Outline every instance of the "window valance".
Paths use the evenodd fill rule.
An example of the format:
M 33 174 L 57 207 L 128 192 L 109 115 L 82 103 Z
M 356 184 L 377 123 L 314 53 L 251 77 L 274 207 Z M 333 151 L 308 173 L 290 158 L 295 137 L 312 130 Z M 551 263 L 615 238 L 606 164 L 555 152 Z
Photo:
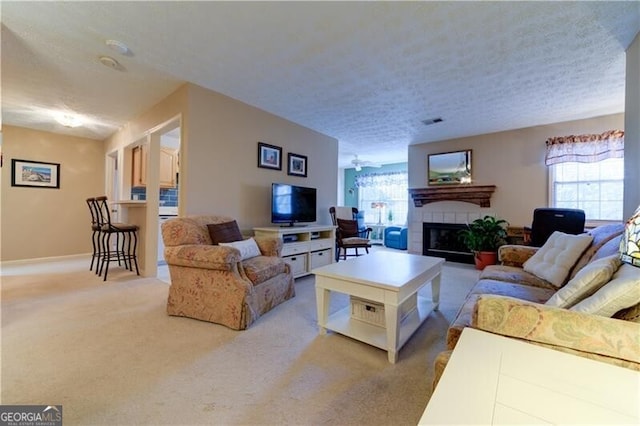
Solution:
M 575 135 L 549 138 L 546 142 L 546 151 L 545 164 L 550 165 L 565 162 L 578 162 L 585 163 L 596 162 L 611 158 L 624 158 L 624 131 L 618 130 L 612 130 L 599 134 Z
M 358 187 L 380 186 L 391 185 L 403 185 L 406 187 L 408 184 L 408 172 L 387 172 L 385 173 L 373 173 L 357 175 L 355 178 L 355 186 Z

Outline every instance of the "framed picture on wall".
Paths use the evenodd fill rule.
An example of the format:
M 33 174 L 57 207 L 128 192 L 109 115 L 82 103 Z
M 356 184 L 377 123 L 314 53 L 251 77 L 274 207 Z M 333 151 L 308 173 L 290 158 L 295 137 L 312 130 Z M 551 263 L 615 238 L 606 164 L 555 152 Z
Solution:
M 280 147 L 268 144 L 262 142 L 258 142 L 258 167 L 271 169 L 278 170 L 282 170 L 282 148 Z
M 288 153 L 288 167 L 287 169 L 288 175 L 307 177 L 307 156 L 292 153 Z
M 470 184 L 472 181 L 471 156 L 472 150 L 463 150 L 465 151 L 448 152 L 428 155 L 428 185 L 445 185 L 452 184 L 456 185 L 463 184 Z
M 59 190 L 60 186 L 60 164 L 26 160 L 12 159 L 11 178 L 11 186 L 22 187 L 54 188 Z

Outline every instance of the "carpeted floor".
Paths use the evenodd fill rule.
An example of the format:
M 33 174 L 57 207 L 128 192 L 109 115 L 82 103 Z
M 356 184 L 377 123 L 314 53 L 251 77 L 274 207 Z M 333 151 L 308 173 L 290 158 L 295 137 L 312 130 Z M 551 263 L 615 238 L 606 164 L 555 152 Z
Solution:
M 263 316 L 246 331 L 237 332 L 218 325 L 185 318 L 170 317 L 165 312 L 168 284 L 154 278 L 139 278 L 115 269 L 106 283 L 88 271 L 86 259 L 2 267 L 1 404 L 63 404 L 64 425 L 219 424 L 244 425 L 416 425 L 431 394 L 432 360 L 443 349 L 446 329 L 479 273 L 470 265 L 446 263 L 443 271 L 440 310 L 432 314 L 403 348 L 395 365 L 388 363 L 386 352 L 337 334 L 317 335 L 313 275 L 296 280 L 297 296 Z M 332 298 L 331 311 L 349 304 L 345 295 Z M 420 293 L 429 297 L 431 286 L 426 286 Z

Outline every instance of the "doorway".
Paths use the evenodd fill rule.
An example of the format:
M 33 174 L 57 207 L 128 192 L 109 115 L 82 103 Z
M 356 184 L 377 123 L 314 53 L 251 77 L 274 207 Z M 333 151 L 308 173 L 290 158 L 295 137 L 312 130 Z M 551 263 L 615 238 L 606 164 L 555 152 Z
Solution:
M 160 139 L 160 181 L 158 214 L 157 271 L 157 278 L 166 282 L 170 281 L 168 270 L 164 256 L 164 245 L 161 230 L 162 223 L 173 218 L 177 217 L 179 204 L 180 146 L 180 126 L 161 134 Z

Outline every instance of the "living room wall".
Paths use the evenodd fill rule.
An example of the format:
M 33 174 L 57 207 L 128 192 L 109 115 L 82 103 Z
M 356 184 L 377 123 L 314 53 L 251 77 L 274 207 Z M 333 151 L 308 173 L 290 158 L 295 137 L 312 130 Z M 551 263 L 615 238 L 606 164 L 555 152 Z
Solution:
M 85 198 L 102 194 L 104 190 L 104 143 L 100 141 L 5 125 L 2 129 L 2 142 L 3 165 L 1 170 L 0 221 L 0 260 L 5 261 L 62 256 L 91 252 L 91 240 L 90 217 Z M 17 187 L 11 187 L 11 159 L 30 160 L 60 164 L 60 189 Z
M 496 214 L 514 226 L 529 226 L 532 219 L 532 213 L 535 208 L 548 205 L 548 173 L 544 162 L 546 146 L 545 142 L 548 137 L 578 134 L 600 133 L 613 129 L 624 129 L 624 114 L 620 113 L 587 119 L 565 122 L 463 138 L 413 145 L 409 146 L 409 188 L 427 187 L 427 158 L 429 154 L 461 150 L 472 149 L 472 167 L 473 185 L 496 185 L 496 190 L 491 199 L 491 207 L 483 209 L 467 203 L 451 202 L 430 203 L 422 207 L 424 211 L 445 209 L 453 212 L 461 208 L 470 211 L 475 209 L 482 212 Z
M 380 168 L 364 168 L 359 172 L 354 169 L 356 168 L 344 168 L 344 202 L 340 205 L 358 207 L 359 203 L 359 192 L 358 187 L 355 186 L 355 180 L 358 175 L 370 173 L 380 173 L 403 172 L 407 172 L 407 162 L 402 163 L 386 164 L 381 166 Z
M 338 166 L 337 166 L 338 144 L 337 140 L 221 94 L 193 85 L 189 85 L 189 122 L 184 154 L 186 167 L 181 194 L 186 214 L 211 213 L 223 214 L 236 218 L 241 229 L 270 225 L 270 198 L 272 182 L 282 182 L 317 188 L 318 223 L 331 224 L 328 209 L 336 200 Z M 258 141 L 282 147 L 282 171 L 257 167 Z M 287 153 L 293 153 L 307 156 L 307 177 L 289 176 L 287 172 Z
M 329 224 L 328 206 L 335 204 L 337 181 L 337 140 L 226 96 L 192 84 L 186 84 L 152 108 L 131 121 L 107 141 L 107 152 L 119 150 L 137 140 L 149 129 L 177 116 L 181 116 L 180 191 L 179 211 L 181 215 L 206 214 L 222 214 L 235 218 L 243 232 L 249 232 L 253 226 L 270 226 L 270 188 L 272 182 L 284 182 L 318 188 L 318 223 Z M 258 141 L 282 147 L 282 171 L 277 171 L 257 167 Z M 287 152 L 308 156 L 307 178 L 287 175 Z
M 626 51 L 626 64 L 625 109 L 626 113 L 625 118 L 625 177 L 624 200 L 624 217 L 631 217 L 636 208 L 640 205 L 640 164 L 640 32 Z

